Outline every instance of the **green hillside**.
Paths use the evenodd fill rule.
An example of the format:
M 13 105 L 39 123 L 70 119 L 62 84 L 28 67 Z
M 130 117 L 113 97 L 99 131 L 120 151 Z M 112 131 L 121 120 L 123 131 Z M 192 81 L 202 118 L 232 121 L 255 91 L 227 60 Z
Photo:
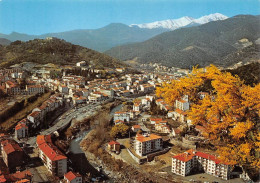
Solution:
M 25 62 L 31 62 L 38 63 L 42 64 L 51 63 L 62 65 L 67 64 L 74 64 L 77 62 L 84 60 L 97 67 L 115 67 L 123 65 L 115 59 L 111 57 L 93 50 L 83 47 L 75 45 L 59 39 L 54 38 L 50 40 L 37 39 L 25 42 L 17 41 L 13 42 L 7 46 L 2 46 L 0 50 L 0 67 L 7 67 L 11 65 L 20 63 Z

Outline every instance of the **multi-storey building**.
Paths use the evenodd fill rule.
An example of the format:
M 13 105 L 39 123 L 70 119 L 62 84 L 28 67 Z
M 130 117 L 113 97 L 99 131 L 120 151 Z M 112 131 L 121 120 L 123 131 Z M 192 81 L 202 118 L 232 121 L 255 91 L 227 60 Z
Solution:
M 184 176 L 190 175 L 191 171 L 195 170 L 199 171 L 203 171 L 208 174 L 227 180 L 229 179 L 230 174 L 231 170 L 231 166 L 230 166 L 226 163 L 222 162 L 214 156 L 213 155 L 197 151 L 191 149 L 183 153 L 173 156 L 172 161 L 172 172 L 179 175 Z
M 130 114 L 127 112 L 115 112 L 114 117 L 114 121 L 120 120 L 125 122 L 129 122 L 130 120 Z
M 27 119 L 25 118 L 19 122 L 15 127 L 15 136 L 18 140 L 19 139 L 23 138 L 28 137 L 28 128 L 27 123 L 26 125 Z
M 3 160 L 8 168 L 11 170 L 13 170 L 17 167 L 22 165 L 23 163 L 24 157 L 24 153 L 22 149 L 21 148 L 18 143 L 13 140 L 6 139 L 6 140 L 1 141 L 1 152 L 3 159 Z
M 54 175 L 60 177 L 64 175 L 67 171 L 67 158 L 57 147 L 53 145 L 50 135 L 38 135 L 36 141 L 37 145 L 39 149 L 39 156 L 42 160 L 47 169 Z
M 145 156 L 149 154 L 157 151 L 162 150 L 163 146 L 163 142 L 162 137 L 154 134 L 151 134 L 146 136 L 139 134 L 137 134 L 135 140 L 134 146 L 136 154 L 138 154 L 140 156 Z
M 41 85 L 26 85 L 26 88 L 27 94 L 32 95 L 30 94 L 40 93 L 44 93 L 45 91 L 45 87 Z
M 185 100 L 181 99 L 182 100 L 176 100 L 175 105 L 176 108 L 182 110 L 182 111 L 186 111 L 189 110 L 189 102 Z

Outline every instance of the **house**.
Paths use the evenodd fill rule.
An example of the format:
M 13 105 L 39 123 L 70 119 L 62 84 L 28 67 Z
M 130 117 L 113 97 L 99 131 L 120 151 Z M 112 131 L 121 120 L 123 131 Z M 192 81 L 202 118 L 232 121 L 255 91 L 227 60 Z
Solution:
M 173 114 L 173 118 L 171 119 L 179 121 L 183 123 L 187 121 L 187 113 L 184 111 L 180 109 L 176 109 Z
M 113 152 L 119 153 L 120 151 L 120 143 L 116 141 L 110 141 L 108 144 L 108 150 L 112 151 Z
M 167 116 L 169 118 L 173 118 L 174 114 L 174 111 L 168 111 Z
M 141 105 L 141 103 L 137 102 L 133 104 L 133 111 L 140 111 Z
M 131 129 L 132 131 L 136 133 L 137 132 L 141 129 L 141 126 L 139 125 L 133 125 Z
M 24 153 L 22 149 L 16 141 L 8 139 L 1 141 L 1 152 L 3 159 L 3 160 L 6 165 L 10 170 L 14 170 L 15 168 L 20 166 L 23 164 L 24 158 Z
M 137 134 L 135 138 L 134 144 L 134 148 L 137 155 L 141 156 L 145 156 L 149 154 L 157 151 L 162 150 L 163 146 L 163 142 L 162 137 L 154 134 L 146 135 Z
M 122 112 L 118 111 L 120 112 L 115 112 L 114 115 L 114 121 L 120 120 L 125 122 L 129 122 L 130 120 L 130 114 L 127 112 Z
M 41 116 L 41 112 L 39 111 L 35 111 L 31 113 L 27 116 L 27 120 L 28 119 L 31 124 L 32 122 L 32 127 L 35 128 L 39 126 L 40 124 L 41 119 L 42 121 Z
M 48 170 L 51 174 L 59 177 L 63 176 L 67 171 L 67 158 L 57 147 L 53 145 L 51 138 L 51 135 L 38 135 L 36 139 L 36 143 L 39 149 L 39 156 L 42 160 L 44 164 Z
M 222 162 L 214 156 L 213 155 L 197 151 L 191 149 L 183 153 L 176 155 L 172 157 L 172 172 L 178 175 L 185 176 L 189 175 L 190 174 L 192 170 L 203 171 L 208 174 L 227 180 L 229 179 L 231 171 L 231 166 L 226 163 Z
M 205 97 L 210 95 L 209 94 L 208 92 L 199 92 L 198 95 L 201 100 L 205 98 Z
M 172 134 L 174 137 L 178 136 L 181 132 L 181 130 L 177 128 L 173 128 L 172 130 Z
M 81 62 L 77 62 L 76 65 L 76 66 L 81 67 L 82 66 L 86 66 L 86 61 L 79 61 Z
M 9 80 L 5 82 L 6 93 L 13 95 L 20 94 L 21 90 L 20 85 L 17 83 L 13 81 Z
M 163 121 L 163 119 L 162 118 L 150 118 L 150 123 L 153 124 L 157 124 L 155 123 L 159 121 Z
M 189 102 L 185 100 L 184 100 L 180 99 L 182 100 L 177 100 L 175 101 L 175 105 L 176 109 L 181 109 L 179 110 L 185 111 L 189 110 Z
M 84 182 L 82 180 L 82 176 L 78 173 L 70 171 L 68 173 L 64 174 L 64 181 L 62 182 L 69 183 L 80 183 Z
M 115 125 L 122 124 L 126 123 L 125 122 L 125 121 L 120 120 L 116 120 L 114 121 Z
M 23 138 L 28 137 L 28 127 L 26 123 L 27 120 L 25 119 L 19 122 L 18 123 L 15 127 L 15 136 L 18 140 L 19 139 Z
M 161 133 L 163 133 L 167 134 L 171 133 L 171 130 L 169 126 L 164 124 L 158 123 L 160 124 L 155 124 L 155 130 Z

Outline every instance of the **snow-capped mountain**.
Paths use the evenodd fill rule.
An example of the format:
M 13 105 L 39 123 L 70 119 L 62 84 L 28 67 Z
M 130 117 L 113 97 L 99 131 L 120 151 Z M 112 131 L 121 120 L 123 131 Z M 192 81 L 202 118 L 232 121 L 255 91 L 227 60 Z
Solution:
M 139 24 L 131 24 L 130 27 L 132 27 L 136 26 L 140 28 L 147 28 L 149 29 L 160 28 L 174 30 L 183 27 L 191 25 L 198 25 L 207 23 L 213 21 L 224 20 L 228 18 L 228 17 L 224 15 L 219 13 L 214 13 L 216 14 L 212 14 L 201 17 L 197 19 L 195 19 L 191 17 L 186 16 L 178 19 L 171 19 L 149 23 Z

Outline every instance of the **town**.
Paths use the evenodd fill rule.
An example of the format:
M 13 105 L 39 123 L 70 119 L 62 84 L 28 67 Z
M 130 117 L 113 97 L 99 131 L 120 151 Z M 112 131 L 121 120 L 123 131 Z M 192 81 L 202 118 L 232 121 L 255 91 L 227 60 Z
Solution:
M 153 172 L 155 177 L 176 182 L 224 182 L 239 182 L 250 181 L 248 174 L 242 167 L 230 164 L 221 160 L 215 152 L 210 140 L 204 137 L 205 127 L 200 125 L 194 125 L 187 115 L 191 105 L 190 96 L 185 94 L 179 99 L 174 101 L 174 106 L 169 105 L 163 98 L 158 97 L 155 93 L 157 87 L 188 75 L 192 70 L 162 67 L 156 65 L 149 67 L 142 65 L 143 70 L 130 70 L 126 68 L 96 68 L 88 66 L 85 61 L 80 61 L 74 65 L 66 65 L 59 67 L 54 64 L 47 64 L 43 65 L 30 63 L 17 64 L 5 69 L 0 70 L 0 92 L 1 98 L 0 113 L 1 146 L 0 167 L 0 182 L 99 182 L 113 180 L 117 172 L 110 170 L 99 156 L 91 158 L 86 154 L 86 158 L 89 164 L 77 164 L 73 157 L 71 143 L 84 146 L 84 142 L 94 129 L 98 132 L 105 120 L 110 124 L 103 128 L 104 133 L 110 133 L 110 137 L 105 139 L 105 143 L 101 144 L 99 149 L 106 152 L 112 161 L 118 161 L 134 167 L 136 171 L 143 173 L 147 171 Z M 210 97 L 211 93 L 203 90 L 196 94 L 200 100 Z M 81 148 L 82 153 L 87 150 L 87 146 Z M 99 122 L 91 122 L 100 116 Z M 86 169 L 86 166 L 90 167 L 94 170 Z M 109 111 L 103 106 L 109 106 Z

